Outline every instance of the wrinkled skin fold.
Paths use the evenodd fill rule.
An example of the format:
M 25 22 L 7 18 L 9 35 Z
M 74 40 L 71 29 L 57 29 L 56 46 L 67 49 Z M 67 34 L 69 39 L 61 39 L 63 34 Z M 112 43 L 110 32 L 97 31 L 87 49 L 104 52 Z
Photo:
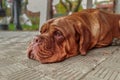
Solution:
M 40 33 L 41 33 L 40 35 L 36 35 L 35 37 L 28 47 L 27 52 L 28 52 L 27 54 L 30 59 L 33 59 L 41 62 L 42 63 L 49 63 L 62 61 L 66 59 L 67 58 L 78 55 L 78 54 L 85 55 L 86 55 L 89 50 L 95 47 L 102 47 L 110 45 L 112 42 L 113 38 L 120 38 L 120 15 L 107 13 L 106 12 L 95 9 L 88 9 L 80 12 L 74 13 L 70 15 L 62 17 L 51 19 L 46 22 L 41 28 Z

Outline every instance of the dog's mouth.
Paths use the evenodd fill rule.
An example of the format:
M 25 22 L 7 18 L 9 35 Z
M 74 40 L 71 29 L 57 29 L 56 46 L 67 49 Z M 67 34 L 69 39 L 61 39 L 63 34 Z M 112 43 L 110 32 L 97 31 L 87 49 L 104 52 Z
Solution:
M 54 55 L 53 51 L 49 50 L 45 50 L 44 48 L 40 48 L 37 46 L 28 51 L 28 58 L 39 61 L 43 63 L 42 61 L 48 59 L 50 59 L 53 55 L 54 57 Z
M 38 51 L 34 52 L 34 50 L 30 50 L 32 51 L 29 51 L 28 56 L 30 59 L 41 61 L 43 59 L 49 58 L 53 56 L 53 53 L 51 52 L 45 52 L 47 53 L 40 51 L 42 52 L 36 52 Z
M 38 40 L 31 42 L 31 43 L 28 49 L 28 56 L 31 60 L 32 59 L 40 61 L 44 59 L 46 59 L 52 57 L 54 54 L 54 45 L 53 41 L 49 39 L 45 39 L 44 42 L 38 41 Z
M 36 36 L 36 37 L 30 44 L 27 51 L 28 51 L 28 58 L 39 61 L 39 62 L 43 63 L 47 63 L 58 62 L 65 59 L 67 55 L 67 54 L 64 47 L 62 46 L 66 46 L 58 43 L 57 43 L 53 37 L 46 37 L 45 35 L 43 36 Z

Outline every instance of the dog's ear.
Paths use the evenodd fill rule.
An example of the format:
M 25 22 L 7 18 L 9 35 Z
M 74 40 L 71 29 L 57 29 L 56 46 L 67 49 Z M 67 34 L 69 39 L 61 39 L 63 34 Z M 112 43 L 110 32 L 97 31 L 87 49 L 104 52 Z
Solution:
M 56 18 L 52 18 L 54 19 L 49 19 L 47 22 L 43 24 L 40 30 L 40 33 L 43 33 L 47 31 L 48 29 L 49 31 L 48 27 L 49 29 L 50 25 Z
M 79 51 L 81 55 L 86 55 L 86 53 L 88 50 L 90 46 L 90 41 L 91 43 L 90 39 L 91 41 L 91 34 L 89 28 L 86 27 L 88 26 L 81 23 L 77 23 L 79 24 L 75 24 L 74 27 L 76 31 L 76 37 L 78 41 L 77 41 L 79 44 Z

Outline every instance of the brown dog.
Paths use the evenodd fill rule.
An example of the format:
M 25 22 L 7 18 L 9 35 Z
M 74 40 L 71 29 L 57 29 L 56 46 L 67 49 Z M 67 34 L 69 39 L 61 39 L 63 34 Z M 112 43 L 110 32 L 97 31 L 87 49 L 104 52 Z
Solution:
M 71 15 L 53 19 L 47 21 L 42 27 L 40 33 L 41 31 L 41 34 L 36 36 L 29 46 L 28 49 L 28 56 L 29 58 L 37 60 L 43 63 L 57 62 L 65 59 L 79 54 L 86 55 L 87 51 L 95 47 L 100 47 L 107 46 L 112 43 L 113 38 L 120 38 L 120 15 L 110 14 L 103 11 L 98 10 L 94 9 L 87 9 L 89 10 L 84 10 L 80 12 L 75 13 Z

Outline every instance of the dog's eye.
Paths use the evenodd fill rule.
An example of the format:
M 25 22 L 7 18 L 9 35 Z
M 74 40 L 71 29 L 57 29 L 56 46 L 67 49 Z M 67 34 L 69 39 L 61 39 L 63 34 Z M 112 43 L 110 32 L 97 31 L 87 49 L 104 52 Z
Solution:
M 54 33 L 54 37 L 58 44 L 59 43 L 60 43 L 64 41 L 64 37 L 61 31 L 55 31 Z
M 62 33 L 59 31 L 55 31 L 54 34 L 56 36 L 62 36 Z

